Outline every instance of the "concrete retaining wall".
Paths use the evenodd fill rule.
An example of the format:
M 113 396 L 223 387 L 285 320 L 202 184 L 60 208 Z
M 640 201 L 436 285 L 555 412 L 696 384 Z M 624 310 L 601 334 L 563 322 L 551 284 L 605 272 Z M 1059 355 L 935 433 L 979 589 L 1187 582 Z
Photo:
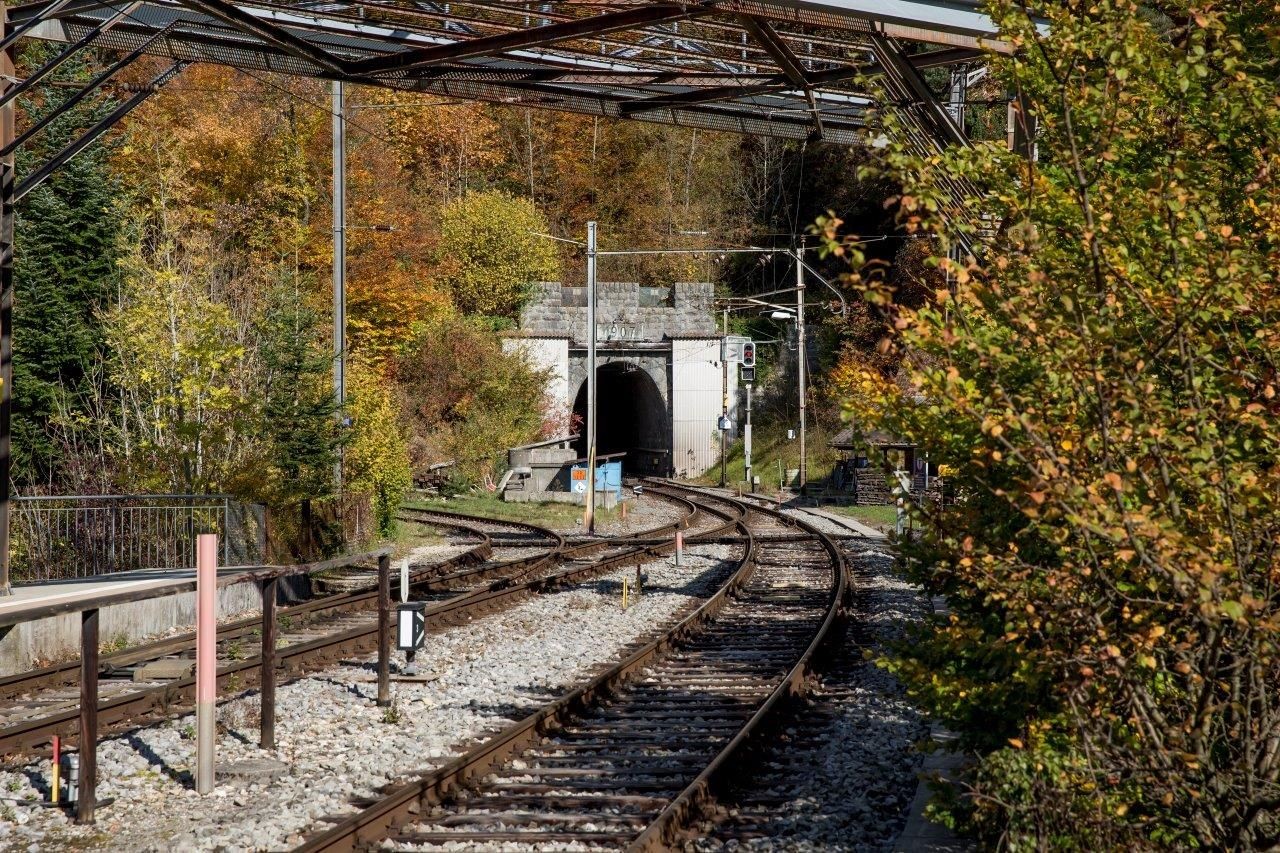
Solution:
M 16 674 L 55 662 L 80 657 L 80 613 L 71 613 L 0 629 L 0 676 Z M 144 638 L 179 628 L 193 630 L 195 622 L 195 592 L 102 608 L 100 615 L 100 642 L 104 645 L 134 645 Z M 218 592 L 218 614 L 220 620 L 260 612 L 260 593 L 255 583 L 244 583 L 222 588 Z

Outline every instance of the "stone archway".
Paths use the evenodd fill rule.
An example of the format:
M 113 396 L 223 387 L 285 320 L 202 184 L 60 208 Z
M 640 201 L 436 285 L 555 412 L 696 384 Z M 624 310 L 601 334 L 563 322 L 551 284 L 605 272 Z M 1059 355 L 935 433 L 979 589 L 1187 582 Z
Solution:
M 671 468 L 671 417 L 661 391 L 647 372 L 633 361 L 614 361 L 598 366 L 597 371 L 597 454 L 625 453 L 624 471 L 631 475 L 668 475 Z M 573 414 L 585 425 L 586 411 L 586 384 L 584 380 L 580 385 L 573 404 Z M 575 446 L 580 458 L 587 455 L 586 437 L 584 433 Z

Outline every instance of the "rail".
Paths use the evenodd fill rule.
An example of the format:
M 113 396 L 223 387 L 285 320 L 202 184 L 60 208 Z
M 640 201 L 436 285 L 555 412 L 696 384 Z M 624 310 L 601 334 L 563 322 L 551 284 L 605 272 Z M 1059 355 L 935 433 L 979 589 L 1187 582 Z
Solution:
M 80 693 L 78 714 L 80 770 L 76 819 L 80 823 L 92 823 L 96 806 L 99 654 L 99 615 L 102 607 L 146 600 L 197 590 L 195 575 L 188 579 L 142 587 L 86 598 L 64 598 L 48 602 L 37 601 L 0 611 L 0 627 L 78 611 L 81 616 Z M 387 675 L 389 671 L 390 611 L 389 575 L 391 549 L 384 548 L 315 563 L 290 566 L 256 566 L 218 577 L 218 587 L 248 582 L 260 583 L 262 604 L 260 666 L 261 706 L 261 741 L 264 748 L 274 748 L 276 641 L 276 601 L 281 578 L 338 568 L 373 559 L 377 559 L 379 574 L 379 700 L 387 695 Z
M 541 735 L 547 729 L 575 714 L 600 697 L 609 693 L 629 676 L 713 618 L 750 577 L 755 568 L 755 546 L 742 519 L 718 513 L 727 519 L 727 527 L 741 526 L 746 546 L 744 557 L 728 581 L 707 601 L 676 625 L 585 685 L 546 705 L 437 770 L 396 788 L 378 802 L 340 821 L 327 831 L 306 840 L 294 853 L 312 853 L 355 850 L 380 840 L 392 826 L 438 801 L 449 791 L 476 776 Z
M 219 578 L 219 587 L 253 580 L 262 584 L 262 618 L 242 620 L 219 629 L 219 639 L 247 636 L 257 623 L 261 648 L 259 656 L 218 666 L 217 682 L 244 686 L 257 677 L 262 697 L 261 745 L 268 749 L 274 744 L 274 686 L 278 667 L 295 671 L 306 658 L 331 659 L 335 650 L 375 640 L 378 654 L 378 702 L 389 703 L 390 595 L 390 550 L 381 550 L 298 566 L 254 566 L 232 571 Z M 415 591 L 444 590 L 461 581 L 485 581 L 499 573 L 498 579 L 427 607 L 428 622 L 438 627 L 469 619 L 532 595 L 561 588 L 622 564 L 641 561 L 674 548 L 673 541 L 651 548 L 631 541 L 686 527 L 697 514 L 690 501 L 674 499 L 689 510 L 685 517 L 636 534 L 568 545 L 558 533 L 528 523 L 490 520 L 547 537 L 549 549 L 532 556 L 466 567 L 491 546 L 486 533 L 472 526 L 484 518 L 431 510 L 402 510 L 414 520 L 440 523 L 470 531 L 483 538 L 482 544 L 436 568 L 459 568 L 453 573 L 417 572 L 410 576 Z M 159 688 L 149 688 L 95 703 L 100 668 L 97 653 L 97 615 L 99 607 L 192 591 L 195 580 L 186 579 L 78 600 L 32 605 L 0 611 L 0 626 L 71 612 L 82 611 L 81 660 L 69 666 L 57 666 L 0 681 L 0 694 L 16 690 L 31 677 L 64 684 L 68 668 L 78 670 L 81 689 L 79 707 L 0 729 L 0 743 L 30 747 L 79 721 L 79 742 L 96 745 L 100 713 L 111 719 L 133 719 L 157 701 L 165 710 L 194 689 L 194 677 L 189 675 Z M 377 591 L 356 592 L 290 608 L 288 613 L 311 607 L 353 607 L 376 598 L 377 625 L 344 629 L 337 633 L 276 649 L 276 584 L 282 577 L 339 568 L 374 559 L 378 561 Z M 81 822 L 92 822 L 95 774 L 92 756 L 95 746 L 81 752 L 90 759 L 81 775 Z M 529 578 L 537 569 L 613 546 L 624 550 L 591 564 Z M 137 662 L 160 648 L 155 643 L 148 647 L 107 655 L 110 663 Z M 195 638 L 189 635 L 160 642 L 165 654 Z
M 831 558 L 831 585 L 813 632 L 784 676 L 733 739 L 714 755 L 710 763 L 631 844 L 630 849 L 670 849 L 678 829 L 701 805 L 715 782 L 723 776 L 739 746 L 751 738 L 789 695 L 802 691 L 817 651 L 830 635 L 848 594 L 848 569 L 835 542 L 814 527 L 767 508 L 750 507 L 740 501 L 711 494 L 702 495 L 732 507 L 729 512 L 702 503 L 698 508 L 727 519 L 728 524 L 708 532 L 713 538 L 722 535 L 725 527 L 739 527 L 746 553 L 727 582 L 697 610 L 604 673 L 546 705 L 442 767 L 389 790 L 386 796 L 357 813 L 339 818 L 330 829 L 307 839 L 297 851 L 343 851 L 370 848 L 385 840 L 391 828 L 425 814 L 455 790 L 495 770 L 503 762 L 599 703 L 664 654 L 696 636 L 730 601 L 741 595 L 756 566 L 759 543 L 745 522 L 750 511 L 775 515 L 788 526 L 799 527 L 821 544 Z M 653 491 L 675 497 L 675 484 L 657 483 Z M 412 833 L 404 839 L 413 842 Z

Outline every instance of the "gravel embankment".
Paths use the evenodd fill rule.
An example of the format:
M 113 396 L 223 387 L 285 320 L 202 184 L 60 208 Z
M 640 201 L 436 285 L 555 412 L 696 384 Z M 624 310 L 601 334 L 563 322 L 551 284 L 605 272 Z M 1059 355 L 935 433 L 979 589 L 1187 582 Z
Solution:
M 916 789 L 921 756 L 914 746 L 927 735 L 927 726 L 894 677 L 862 657 L 865 647 L 879 652 L 927 612 L 927 602 L 917 588 L 897 576 L 884 543 L 850 543 L 851 567 L 867 596 L 852 620 L 838 659 L 824 674 L 819 687 L 794 723 L 787 725 L 754 773 L 746 775 L 726 821 L 708 837 L 688 846 L 697 851 L 742 850 L 850 851 L 891 850 L 902 830 Z
M 691 546 L 681 569 L 661 560 L 646 567 L 649 578 L 643 598 L 624 613 L 620 608 L 620 579 L 635 576 L 630 567 L 570 591 L 534 598 L 506 612 L 430 636 L 419 658 L 420 670 L 434 679 L 423 683 L 393 683 L 394 709 L 376 708 L 372 658 L 283 685 L 277 690 L 277 757 L 289 766 L 285 775 L 275 781 L 238 786 L 224 782 L 206 799 L 193 792 L 194 718 L 192 714 L 103 741 L 99 749 L 99 797 L 117 801 L 99 810 L 96 827 L 76 827 L 60 812 L 23 802 L 46 798 L 48 761 L 0 773 L 0 850 L 83 849 L 121 851 L 219 850 L 275 850 L 295 845 L 320 817 L 350 811 L 349 796 L 370 796 L 398 774 L 440 766 L 478 738 L 494 732 L 616 660 L 623 651 L 710 593 L 733 566 L 737 549 L 726 546 Z M 257 696 L 251 695 L 220 706 L 219 760 L 227 762 L 270 755 L 257 749 Z M 656 520 L 630 517 L 627 521 L 650 527 Z

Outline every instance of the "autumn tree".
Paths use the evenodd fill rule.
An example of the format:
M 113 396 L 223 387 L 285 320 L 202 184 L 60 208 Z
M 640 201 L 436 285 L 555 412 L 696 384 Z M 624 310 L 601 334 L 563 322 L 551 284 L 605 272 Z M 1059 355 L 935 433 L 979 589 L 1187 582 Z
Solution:
M 202 493 L 220 490 L 237 472 L 248 446 L 248 433 L 243 428 L 249 412 L 248 402 L 240 392 L 237 374 L 245 352 L 229 308 L 209 298 L 206 285 L 171 251 L 150 257 L 137 246 L 126 261 L 120 301 L 102 316 L 111 357 L 111 378 L 122 394 L 117 430 L 126 468 L 126 487 L 133 491 L 186 492 Z
M 505 449 L 536 439 L 545 416 L 547 376 L 531 367 L 521 352 L 505 350 L 491 326 L 475 318 L 452 317 L 429 326 L 397 359 L 393 372 L 412 430 L 414 463 L 421 467 L 435 462 L 456 461 L 462 475 L 477 480 L 503 462 Z
M 850 382 L 852 413 L 860 427 L 878 426 L 915 440 L 955 471 L 956 504 L 917 507 L 922 537 L 901 547 L 914 576 L 948 601 L 948 610 L 888 664 L 933 714 L 957 731 L 978 757 L 956 799 L 942 807 L 942 816 L 975 832 L 987 846 L 1015 849 L 1271 849 L 1280 842 L 1280 465 L 1280 376 L 1280 89 L 1276 83 L 1280 14 L 1271 4 L 994 2 L 986 6 L 1014 53 L 989 57 L 994 70 L 1039 124 L 1036 162 L 990 143 L 926 158 L 895 142 L 887 147 L 883 169 L 903 186 L 897 209 L 905 227 L 940 239 L 930 263 L 948 272 L 951 284 L 919 308 L 898 304 L 879 278 L 862 276 L 868 298 L 890 314 L 896 343 L 924 357 L 906 361 L 907 389 L 868 369 Z M 983 192 L 948 198 L 942 175 L 971 179 Z M 977 254 L 955 263 L 946 251 L 967 236 Z M 938 214 L 954 202 L 976 215 L 971 223 Z M 989 243 L 980 240 L 978 213 L 1000 227 Z M 896 121 L 885 116 L 886 138 L 895 138 Z
M 444 207 L 441 216 L 441 242 L 439 252 L 439 275 L 451 291 L 455 303 L 461 311 L 500 317 L 514 317 L 531 292 L 530 287 L 535 282 L 555 279 L 558 272 L 557 253 L 553 242 L 540 235 L 547 232 L 548 226 L 530 202 L 498 192 L 470 193 Z
M 396 513 L 408 488 L 412 485 L 407 440 L 396 399 L 388 382 L 380 373 L 359 361 L 350 367 L 346 413 L 352 422 L 344 457 L 344 482 L 348 491 L 369 501 L 372 508 L 377 536 L 388 537 L 394 533 Z M 357 529 L 357 538 L 363 532 Z

